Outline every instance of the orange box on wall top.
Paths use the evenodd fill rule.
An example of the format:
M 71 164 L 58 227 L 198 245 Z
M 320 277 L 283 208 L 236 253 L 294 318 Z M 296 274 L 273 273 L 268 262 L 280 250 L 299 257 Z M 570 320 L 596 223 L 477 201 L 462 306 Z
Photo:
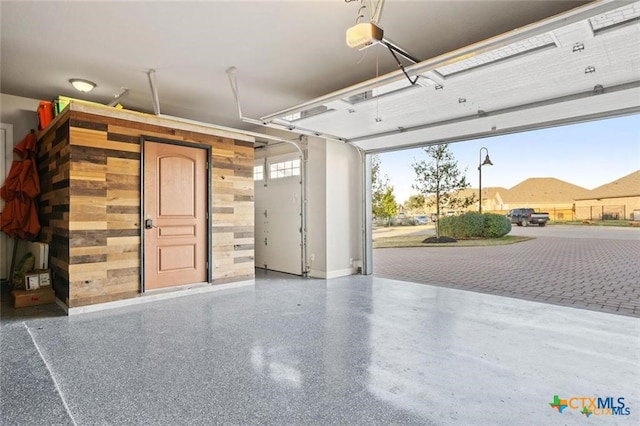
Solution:
M 39 130 L 45 129 L 50 123 L 53 119 L 53 103 L 48 101 L 40 101 L 38 108 L 39 126 Z

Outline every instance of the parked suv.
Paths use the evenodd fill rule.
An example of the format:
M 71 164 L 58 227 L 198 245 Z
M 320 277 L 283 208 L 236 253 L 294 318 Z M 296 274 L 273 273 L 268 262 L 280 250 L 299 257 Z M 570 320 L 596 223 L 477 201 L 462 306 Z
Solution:
M 548 220 L 549 220 L 549 216 L 547 212 L 536 213 L 533 208 L 521 208 L 517 209 L 510 210 L 506 216 L 510 219 L 511 223 L 515 223 L 518 226 L 527 226 L 531 224 L 536 224 L 541 227 L 545 226 Z

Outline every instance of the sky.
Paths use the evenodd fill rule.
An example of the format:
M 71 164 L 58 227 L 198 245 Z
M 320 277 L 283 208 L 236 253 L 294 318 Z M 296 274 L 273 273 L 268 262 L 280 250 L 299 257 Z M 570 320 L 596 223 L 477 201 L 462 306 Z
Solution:
M 477 188 L 479 179 L 480 149 L 486 147 L 493 165 L 482 167 L 482 186 L 510 188 L 531 177 L 553 177 L 589 189 L 603 185 L 640 169 L 640 115 L 627 116 L 520 133 L 449 144 L 450 149 L 458 163 L 458 167 L 461 171 L 467 168 L 466 177 L 472 188 Z M 402 204 L 416 191 L 411 188 L 416 178 L 411 164 L 428 157 L 421 148 L 379 154 L 382 174 L 388 175 L 397 201 Z M 483 149 L 482 162 L 486 155 Z

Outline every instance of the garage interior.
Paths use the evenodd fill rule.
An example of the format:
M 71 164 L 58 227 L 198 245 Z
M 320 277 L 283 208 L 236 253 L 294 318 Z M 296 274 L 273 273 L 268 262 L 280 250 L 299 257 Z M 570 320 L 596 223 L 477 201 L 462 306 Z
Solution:
M 268 208 L 256 209 L 254 244 L 257 266 L 289 273 L 320 278 L 372 272 L 367 187 L 367 162 L 371 153 L 446 142 L 453 142 L 638 113 L 640 57 L 632 40 L 638 40 L 638 2 L 597 1 L 593 2 L 403 2 L 399 3 L 325 2 L 267 2 L 244 5 L 225 2 L 202 2 L 187 12 L 174 3 L 129 5 L 128 14 L 115 5 L 10 3 L 4 5 L 2 94 L 20 97 L 3 99 L 5 121 L 14 122 L 13 137 L 16 142 L 34 126 L 20 105 L 30 99 L 54 99 L 61 94 L 103 104 L 121 103 L 125 108 L 172 120 L 191 121 L 223 130 L 240 131 L 255 139 L 256 167 L 270 165 L 269 157 L 285 156 L 300 163 L 300 187 L 290 178 L 277 183 L 281 188 L 257 201 L 271 200 L 275 205 L 274 193 L 291 200 L 289 212 L 300 220 L 282 219 L 282 211 L 263 217 Z M 351 49 L 345 41 L 346 29 L 374 18 L 384 31 L 381 41 Z M 40 52 L 37 30 L 51 24 L 56 19 L 57 39 Z M 74 78 L 91 80 L 98 86 L 79 97 L 67 81 Z M 108 22 L 123 22 L 117 35 L 111 33 L 109 42 L 93 30 Z M 176 27 L 173 16 L 183 16 L 193 25 Z M 333 186 L 346 182 L 346 191 L 332 191 Z M 133 15 L 150 18 L 130 22 Z
M 638 113 L 640 109 L 640 1 L 541 1 L 361 2 L 357 1 L 274 2 L 121 3 L 75 2 L 4 2 L 0 5 L 2 41 L 1 106 L 5 166 L 9 167 L 12 149 L 37 123 L 37 102 L 67 96 L 104 105 L 120 102 L 126 110 L 112 112 L 174 123 L 189 143 L 199 133 L 233 134 L 253 144 L 254 192 L 232 200 L 253 203 L 252 226 L 233 223 L 231 205 L 210 203 L 210 226 L 226 229 L 237 241 L 219 256 L 208 242 L 212 269 L 203 285 L 153 293 L 144 290 L 144 257 L 137 253 L 134 294 L 115 300 L 99 297 L 86 303 L 120 308 L 95 313 L 66 304 L 67 312 L 83 315 L 2 321 L 2 420 L 8 424 L 200 423 L 263 424 L 519 424 L 556 422 L 560 413 L 549 408 L 554 395 L 617 396 L 638 404 L 638 319 L 394 281 L 372 277 L 370 155 L 401 148 L 467 140 Z M 369 21 L 376 10 L 385 37 L 360 50 L 347 47 L 344 32 L 355 24 Z M 244 272 L 216 285 L 216 267 L 239 258 Z M 79 95 L 68 83 L 74 77 L 95 82 L 93 91 Z M 27 389 L 42 396 L 41 410 L 25 412 Z M 87 106 L 78 101 L 68 111 L 108 113 L 111 107 Z M 2 248 L 4 273 L 12 244 L 3 235 Z M 155 302 L 126 306 L 132 299 Z M 56 28 L 43 40 L 42 28 Z

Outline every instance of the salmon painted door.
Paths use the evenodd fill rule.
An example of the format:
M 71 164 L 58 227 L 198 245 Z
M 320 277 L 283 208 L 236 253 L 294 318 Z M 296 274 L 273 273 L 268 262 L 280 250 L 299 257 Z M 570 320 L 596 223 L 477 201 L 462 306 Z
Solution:
M 143 218 L 144 248 L 144 289 L 148 290 L 204 282 L 208 282 L 207 263 L 207 202 L 208 198 L 207 179 L 207 150 L 194 147 L 155 142 L 145 140 L 144 145 L 144 205 Z

